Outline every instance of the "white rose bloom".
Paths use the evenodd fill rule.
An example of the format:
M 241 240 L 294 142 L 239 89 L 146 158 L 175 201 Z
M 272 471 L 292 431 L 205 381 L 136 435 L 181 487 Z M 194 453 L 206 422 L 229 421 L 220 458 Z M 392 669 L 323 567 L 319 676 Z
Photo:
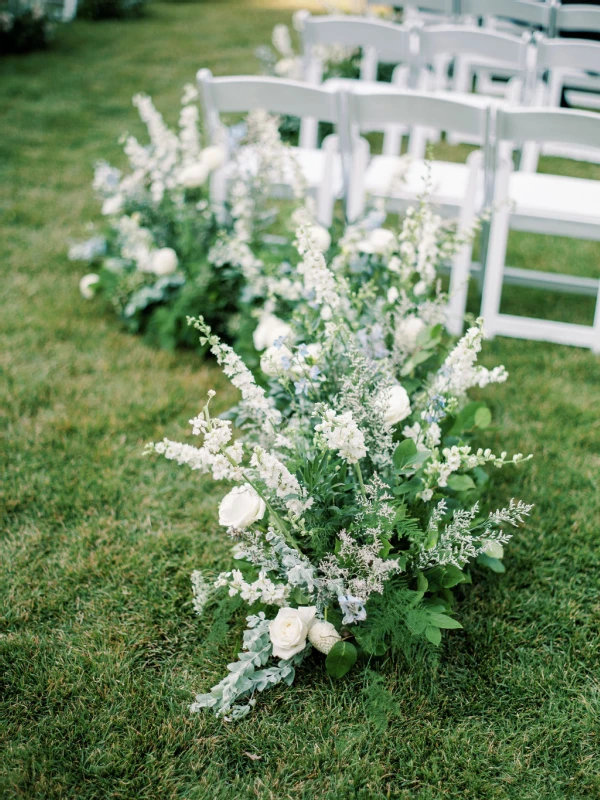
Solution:
M 123 199 L 120 195 L 116 195 L 105 199 L 102 206 L 101 213 L 106 216 L 112 216 L 121 213 L 123 206 Z
M 151 271 L 158 276 L 164 276 L 172 274 L 177 270 L 178 264 L 178 259 L 177 255 L 173 249 L 167 247 L 165 248 L 161 248 L 153 252 L 151 256 Z
M 308 633 L 308 638 L 311 644 L 321 653 L 328 654 L 334 645 L 341 640 L 341 636 L 331 622 L 317 620 L 311 626 Z
M 253 334 L 253 338 L 254 346 L 257 351 L 261 351 L 272 346 L 277 339 L 289 337 L 291 333 L 291 327 L 282 320 L 272 314 L 264 314 L 261 318 Z
M 390 395 L 384 415 L 385 424 L 390 427 L 407 418 L 411 412 L 410 400 L 407 391 L 399 384 L 392 386 Z
M 226 152 L 223 147 L 216 145 L 211 145 L 202 150 L 200 158 L 202 165 L 206 166 L 209 171 L 212 171 L 217 169 L 225 163 L 226 157 Z
M 387 299 L 388 303 L 393 304 L 397 300 L 399 296 L 399 292 L 397 288 L 393 286 L 388 290 L 387 295 Z
M 100 281 L 99 275 L 95 273 L 89 273 L 82 277 L 79 284 L 80 293 L 84 299 L 90 299 L 94 297 L 95 293 L 94 286 Z
M 328 230 L 322 226 L 316 225 L 311 229 L 316 245 L 321 252 L 325 252 L 331 247 L 331 236 Z
M 276 377 L 287 373 L 290 368 L 290 363 L 293 357 L 292 352 L 284 345 L 278 348 L 273 346 L 269 347 L 262 356 L 260 362 L 260 366 L 263 373 L 269 377 Z
M 270 622 L 269 629 L 270 638 L 273 646 L 272 656 L 288 660 L 305 648 L 308 632 L 316 613 L 316 607 L 310 607 L 304 606 L 297 609 L 286 607 L 280 609 L 275 619 Z
M 396 236 L 392 231 L 381 228 L 377 228 L 372 231 L 367 239 L 359 242 L 358 246 L 359 250 L 365 253 L 369 253 L 381 255 L 392 249 L 396 242 Z
M 208 178 L 210 169 L 203 161 L 201 161 L 194 164 L 189 165 L 183 168 L 179 175 L 179 182 L 186 188 L 192 189 L 202 186 Z
M 416 347 L 417 339 L 422 330 L 425 328 L 425 323 L 419 318 L 413 315 L 411 315 L 397 322 L 395 336 L 396 342 L 401 349 L 408 352 L 412 352 Z
M 489 540 L 483 552 L 486 556 L 487 555 L 492 558 L 498 559 L 502 559 L 504 554 L 504 550 L 502 544 L 496 541 Z
M 265 502 L 248 483 L 242 486 L 234 487 L 222 500 L 219 507 L 219 524 L 225 527 L 246 528 L 256 521 L 263 518 L 266 508 Z

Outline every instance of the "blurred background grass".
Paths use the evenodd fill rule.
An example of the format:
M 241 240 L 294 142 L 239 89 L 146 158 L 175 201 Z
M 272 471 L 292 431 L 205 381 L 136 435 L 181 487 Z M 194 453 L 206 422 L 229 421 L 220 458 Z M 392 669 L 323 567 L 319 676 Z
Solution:
M 252 798 L 461 798 L 596 798 L 600 795 L 598 662 L 600 638 L 599 562 L 600 374 L 598 359 L 583 350 L 503 339 L 486 344 L 484 363 L 504 362 L 512 375 L 507 385 L 482 392 L 493 408 L 498 431 L 487 433 L 486 446 L 535 454 L 535 461 L 499 476 L 492 493 L 500 505 L 513 495 L 537 504 L 533 517 L 507 548 L 507 575 L 479 574 L 462 601 L 459 615 L 466 628 L 447 637 L 437 668 L 422 672 L 405 663 L 382 663 L 376 673 L 356 671 L 348 681 L 332 684 L 318 659 L 300 671 L 295 690 L 277 689 L 260 699 L 254 715 L 239 725 L 227 725 L 207 715 L 190 717 L 187 708 L 193 694 L 217 682 L 239 648 L 241 626 L 238 618 L 214 631 L 192 611 L 189 575 L 193 568 L 219 566 L 227 550 L 214 515 L 221 489 L 175 466 L 147 460 L 140 455 L 146 440 L 187 437 L 187 420 L 197 412 L 211 386 L 222 409 L 233 397 L 218 371 L 190 354 L 153 351 L 122 330 L 117 320 L 78 296 L 79 265 L 66 260 L 67 242 L 84 237 L 86 221 L 101 218 L 90 186 L 94 161 L 105 158 L 121 166 L 120 133 L 142 131 L 130 101 L 134 92 L 148 92 L 171 123 L 176 121 L 182 86 L 204 65 L 218 74 L 257 72 L 253 47 L 268 42 L 272 27 L 305 2 L 218 2 L 152 4 L 144 20 L 64 25 L 50 51 L 0 61 L 0 177 L 3 302 L 0 329 L 2 457 L 0 568 L 2 572 L 0 795 L 9 798 Z M 519 235 L 511 239 L 510 258 L 514 265 L 599 276 L 598 245 Z M 510 290 L 506 300 L 514 310 L 588 321 L 592 307 L 585 300 Z

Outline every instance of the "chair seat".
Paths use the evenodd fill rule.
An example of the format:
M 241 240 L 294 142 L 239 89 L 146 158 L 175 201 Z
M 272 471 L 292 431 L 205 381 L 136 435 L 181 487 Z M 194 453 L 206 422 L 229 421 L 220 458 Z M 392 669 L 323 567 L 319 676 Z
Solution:
M 596 239 L 600 239 L 600 181 L 534 173 L 513 172 L 510 179 L 509 190 L 510 203 L 515 205 L 511 210 L 511 228 L 533 232 Z
M 413 202 L 424 193 L 429 168 L 431 179 L 430 197 L 432 202 L 442 210 L 452 213 L 456 212 L 462 204 L 466 193 L 471 168 L 465 164 L 439 161 L 429 162 L 418 160 L 407 161 L 397 157 L 387 156 L 373 156 L 365 174 L 365 191 L 372 196 L 388 198 L 392 204 L 402 205 Z M 479 182 L 476 208 L 480 208 L 483 200 L 483 181 Z M 405 168 L 403 181 L 398 177 Z
M 314 191 L 321 185 L 325 171 L 327 155 L 324 150 L 290 147 L 290 160 L 284 169 L 284 181 L 275 189 L 279 194 L 281 187 L 290 186 L 294 183 L 294 168 L 292 159 L 295 159 L 297 164 L 309 190 Z M 333 158 L 332 171 L 332 191 L 335 197 L 341 197 L 343 193 L 343 176 L 341 158 L 337 153 Z M 241 147 L 236 156 L 249 172 L 256 172 L 257 166 L 257 154 L 252 146 Z M 230 179 L 235 166 L 231 161 L 226 170 L 226 178 Z

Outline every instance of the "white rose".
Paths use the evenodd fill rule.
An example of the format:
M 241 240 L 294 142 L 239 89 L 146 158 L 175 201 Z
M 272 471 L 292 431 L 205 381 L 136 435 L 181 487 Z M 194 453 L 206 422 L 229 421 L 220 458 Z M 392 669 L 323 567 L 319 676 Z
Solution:
M 321 653 L 328 654 L 334 645 L 342 638 L 332 623 L 325 621 L 315 621 L 310 628 L 308 634 L 308 638 L 311 644 Z
M 314 225 L 311 230 L 316 246 L 323 253 L 330 249 L 331 243 L 331 235 L 327 229 L 319 225 Z
M 289 325 L 279 318 L 272 314 L 264 314 L 261 318 L 253 334 L 253 338 L 254 346 L 257 351 L 261 351 L 272 346 L 278 338 L 287 338 L 291 333 L 291 329 Z
M 245 528 L 263 517 L 266 509 L 265 502 L 248 483 L 242 486 L 234 487 L 222 500 L 219 507 L 219 524 L 225 527 Z
M 158 276 L 170 275 L 176 271 L 178 266 L 178 259 L 177 255 L 173 249 L 168 247 L 164 248 L 161 248 L 153 252 L 151 256 L 151 271 Z
M 186 188 L 192 189 L 202 186 L 208 178 L 210 170 L 207 164 L 202 161 L 183 168 L 179 175 L 179 182 Z
M 104 200 L 101 211 L 102 215 L 111 216 L 119 214 L 122 210 L 123 206 L 123 199 L 120 194 L 115 196 L 107 198 Z
M 276 377 L 285 374 L 290 368 L 290 363 L 293 356 L 292 352 L 284 345 L 280 347 L 270 346 L 262 356 L 260 362 L 261 369 L 266 376 L 271 377 Z
M 372 231 L 367 239 L 362 241 L 358 244 L 358 248 L 363 252 L 381 255 L 392 249 L 396 241 L 396 237 L 393 232 L 383 228 L 377 228 Z
M 393 304 L 397 300 L 399 296 L 399 292 L 397 288 L 395 286 L 391 286 L 387 293 L 387 299 L 388 303 Z
M 400 384 L 392 386 L 387 406 L 384 415 L 384 420 L 386 425 L 391 427 L 409 416 L 411 412 L 410 400 L 407 392 Z
M 397 322 L 395 336 L 396 341 L 399 347 L 408 352 L 412 352 L 416 347 L 417 339 L 422 330 L 425 328 L 425 323 L 419 318 L 413 315 L 411 315 Z
M 94 273 L 89 273 L 82 277 L 79 283 L 80 292 L 83 298 L 90 299 L 94 297 L 95 293 L 94 286 L 99 282 L 100 278 L 98 274 Z
M 296 609 L 288 607 L 281 608 L 275 619 L 270 622 L 269 629 L 270 638 L 273 646 L 272 654 L 275 658 L 290 659 L 305 648 L 309 628 L 314 619 L 316 612 L 316 606 L 309 607 L 305 606 Z
M 216 145 L 211 145 L 202 150 L 200 158 L 201 158 L 201 164 L 205 166 L 211 172 L 219 168 L 225 163 L 226 157 L 226 152 L 223 147 Z
M 498 559 L 502 559 L 504 554 L 504 550 L 502 544 L 496 541 L 488 540 L 487 544 L 483 552 L 483 553 L 492 558 Z

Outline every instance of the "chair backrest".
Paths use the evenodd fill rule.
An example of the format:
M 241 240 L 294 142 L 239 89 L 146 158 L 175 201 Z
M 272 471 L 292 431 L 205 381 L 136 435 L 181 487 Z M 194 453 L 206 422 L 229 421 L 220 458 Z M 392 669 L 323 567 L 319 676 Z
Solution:
M 557 39 L 537 38 L 537 56 L 536 65 L 538 73 L 554 69 L 567 69 L 582 70 L 600 73 L 600 43 L 586 41 L 574 39 Z
M 327 16 L 307 17 L 304 22 L 303 35 L 304 53 L 315 45 L 337 44 L 357 48 L 375 48 L 380 60 L 390 63 L 399 63 L 410 56 L 410 32 L 402 26 L 391 22 L 366 18 L 341 15 L 329 15 Z
M 431 62 L 434 58 L 443 54 L 467 56 L 476 56 L 492 60 L 498 63 L 503 63 L 516 69 L 524 69 L 526 65 L 528 43 L 525 38 L 469 26 L 451 25 L 441 25 L 423 28 L 419 33 L 419 59 L 423 62 Z
M 552 19 L 551 4 L 532 0 L 460 0 L 461 13 L 481 17 L 497 17 L 512 20 L 528 26 L 545 29 L 550 27 Z
M 600 148 L 600 115 L 592 112 L 558 109 L 542 109 L 538 110 L 522 109 L 506 110 L 500 107 L 496 113 L 495 129 L 496 141 L 525 142 L 529 141 L 571 144 L 596 149 Z
M 411 34 L 408 28 L 387 21 L 340 15 L 316 17 L 309 16 L 305 19 L 303 30 L 304 76 L 309 83 L 319 83 L 322 78 L 322 65 L 313 48 L 317 46 L 336 44 L 348 47 L 362 49 L 361 79 L 376 80 L 378 63 L 384 62 L 393 64 L 406 63 L 411 60 Z
M 246 112 L 259 108 L 271 113 L 295 116 L 309 116 L 321 121 L 339 125 L 339 107 L 337 94 L 322 88 L 311 86 L 301 82 L 270 77 L 240 76 L 214 77 L 209 69 L 202 69 L 196 74 L 204 107 L 206 121 L 212 138 L 216 139 L 220 130 L 220 114 L 230 112 Z
M 370 94 L 355 92 L 343 94 L 348 111 L 348 118 L 351 125 L 356 126 L 361 130 L 381 130 L 388 124 L 418 125 L 457 132 L 487 140 L 490 121 L 490 107 L 484 104 L 473 104 L 459 100 L 437 97 L 431 94 L 406 90 L 388 90 Z
M 555 27 L 558 32 L 600 32 L 600 8 L 581 4 L 583 5 L 576 5 L 558 6 L 555 11 L 556 15 L 555 20 Z

